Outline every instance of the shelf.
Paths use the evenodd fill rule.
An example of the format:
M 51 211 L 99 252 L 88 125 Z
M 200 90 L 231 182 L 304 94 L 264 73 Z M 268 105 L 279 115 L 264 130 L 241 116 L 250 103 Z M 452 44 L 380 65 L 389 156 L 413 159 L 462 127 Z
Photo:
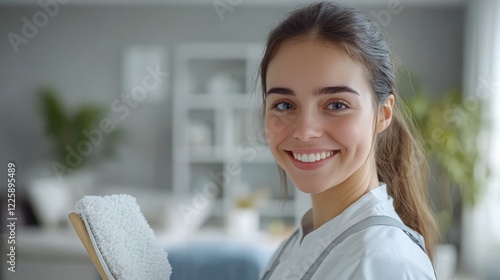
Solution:
M 233 203 L 238 195 L 256 193 L 263 190 L 271 200 L 260 208 L 261 220 L 266 219 L 282 218 L 286 220 L 295 219 L 295 197 L 291 196 L 281 205 L 280 177 L 276 169 L 276 164 L 262 131 L 260 108 L 262 104 L 262 97 L 255 80 L 255 75 L 263 49 L 261 44 L 188 44 L 180 46 L 176 51 L 175 62 L 173 108 L 174 113 L 173 124 L 173 159 L 175 163 L 173 173 L 174 189 L 180 194 L 185 194 L 192 190 L 213 182 L 222 189 L 217 195 L 210 217 L 219 222 L 225 220 L 231 212 Z

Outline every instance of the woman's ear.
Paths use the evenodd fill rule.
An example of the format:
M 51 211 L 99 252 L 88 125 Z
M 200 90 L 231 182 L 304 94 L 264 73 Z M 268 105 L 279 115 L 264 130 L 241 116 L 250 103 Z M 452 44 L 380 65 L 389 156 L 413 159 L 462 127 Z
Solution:
M 386 100 L 384 104 L 380 109 L 378 122 L 377 127 L 377 133 L 379 133 L 383 131 L 388 127 L 391 122 L 392 118 L 395 99 L 394 95 L 392 93 Z

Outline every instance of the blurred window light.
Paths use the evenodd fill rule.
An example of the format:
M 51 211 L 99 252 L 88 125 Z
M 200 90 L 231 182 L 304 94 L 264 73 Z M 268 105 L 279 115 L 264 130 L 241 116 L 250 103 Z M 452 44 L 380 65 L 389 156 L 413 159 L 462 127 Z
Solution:
M 493 270 L 498 269 L 494 264 L 500 262 L 500 214 L 500 163 L 500 109 L 500 54 L 498 50 L 500 46 L 500 0 L 479 0 L 467 2 L 467 6 L 464 76 L 464 88 L 466 93 L 478 98 L 487 106 L 488 118 L 487 128 L 482 135 L 484 139 L 483 143 L 487 144 L 480 147 L 484 160 L 484 166 L 478 168 L 485 170 L 488 166 L 490 175 L 478 203 L 473 207 L 465 207 L 463 216 L 461 261 L 463 269 L 486 278 Z M 484 173 L 478 172 L 478 176 L 483 176 Z

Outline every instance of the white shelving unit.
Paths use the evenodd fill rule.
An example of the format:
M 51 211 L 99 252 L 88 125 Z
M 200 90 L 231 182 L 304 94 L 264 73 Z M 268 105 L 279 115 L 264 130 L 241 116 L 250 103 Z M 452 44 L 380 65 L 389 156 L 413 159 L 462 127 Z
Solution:
M 295 222 L 296 210 L 294 203 L 295 191 L 290 191 L 287 200 L 282 199 L 279 177 L 274 160 L 267 146 L 260 124 L 260 92 L 257 80 L 259 60 L 262 54 L 262 45 L 256 44 L 189 44 L 179 46 L 175 52 L 173 108 L 173 160 L 174 192 L 180 195 L 194 195 L 213 190 L 214 183 L 218 190 L 216 197 L 210 197 L 215 203 L 210 217 L 213 223 L 223 225 L 227 222 L 228 214 L 235 210 L 238 198 L 265 192 L 267 199 L 259 208 L 261 229 L 265 229 L 269 220 L 280 218 L 289 224 Z

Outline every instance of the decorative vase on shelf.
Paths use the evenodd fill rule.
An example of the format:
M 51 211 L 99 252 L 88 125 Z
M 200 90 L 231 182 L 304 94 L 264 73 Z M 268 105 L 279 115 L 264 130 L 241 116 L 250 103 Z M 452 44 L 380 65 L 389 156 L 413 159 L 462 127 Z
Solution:
M 188 135 L 189 143 L 193 148 L 200 147 L 206 148 L 211 146 L 212 133 L 210 128 L 208 124 L 201 122 L 197 121 L 193 121 L 189 123 Z
M 234 208 L 228 215 L 228 230 L 230 235 L 241 237 L 250 237 L 254 236 L 258 233 L 259 229 L 260 216 L 258 210 L 251 208 Z
M 251 237 L 257 235 L 259 231 L 260 221 L 260 215 L 259 211 L 257 207 L 257 197 L 247 194 L 243 194 L 249 192 L 250 187 L 247 183 L 243 182 L 239 182 L 237 185 L 239 190 L 242 194 L 238 195 L 235 201 L 235 205 L 228 215 L 228 228 L 229 234 L 241 237 Z

